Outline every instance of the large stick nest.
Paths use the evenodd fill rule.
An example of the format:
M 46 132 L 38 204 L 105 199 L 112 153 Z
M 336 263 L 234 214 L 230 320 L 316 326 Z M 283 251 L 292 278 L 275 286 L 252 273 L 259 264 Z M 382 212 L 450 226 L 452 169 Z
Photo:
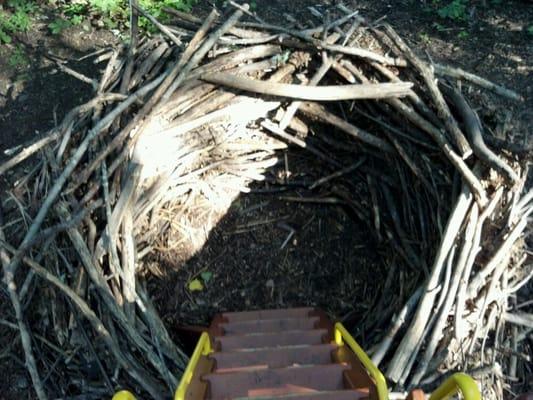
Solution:
M 519 101 L 521 96 L 466 72 L 421 60 L 389 25 L 375 25 L 343 6 L 334 9 L 319 27 L 305 29 L 239 21 L 247 8 L 241 7 L 224 20 L 214 10 L 205 21 L 175 12 L 175 26 L 156 24 L 164 35 L 138 42 L 134 34 L 131 46 L 99 57 L 108 62 L 91 101 L 72 110 L 60 125 L 0 165 L 1 175 L 30 156 L 35 160 L 7 191 L 1 205 L 0 246 L 6 289 L 15 312 L 6 326 L 19 332 L 27 366 L 38 398 L 65 398 L 84 393 L 88 399 L 108 396 L 118 387 L 134 388 L 142 397 L 167 398 L 175 388 L 188 359 L 169 333 L 147 289 L 145 278 L 154 273 L 153 262 L 178 256 L 184 262 L 202 248 L 210 232 L 239 195 L 250 191 L 251 182 L 266 193 L 297 187 L 297 195 L 285 200 L 347 210 L 348 216 L 369 229 L 368 241 L 384 247 L 374 274 L 364 277 L 375 291 L 364 312 L 348 317 L 376 363 L 383 369 L 392 386 L 401 390 L 420 385 L 431 390 L 449 371 L 468 370 L 478 378 L 485 396 L 501 398 L 508 375 L 519 381 L 529 372 L 522 351 L 533 317 L 510 300 L 532 274 L 524 266 L 523 235 L 532 206 L 533 193 L 522 194 L 528 166 L 514 147 L 500 140 L 497 155 L 484 143 L 483 124 L 456 84 L 463 79 Z M 305 181 L 292 182 L 287 174 L 272 180 L 272 171 L 287 169 L 283 154 L 296 148 L 312 157 L 314 166 Z M 283 248 L 294 234 L 289 226 Z M 355 272 L 337 278 L 354 280 Z

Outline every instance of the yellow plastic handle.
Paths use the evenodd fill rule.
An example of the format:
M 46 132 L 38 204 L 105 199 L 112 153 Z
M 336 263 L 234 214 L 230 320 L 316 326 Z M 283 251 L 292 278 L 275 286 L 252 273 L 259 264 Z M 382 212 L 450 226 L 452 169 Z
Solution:
M 174 400 L 185 400 L 186 391 L 189 385 L 192 380 L 194 372 L 199 361 L 201 356 L 210 354 L 212 351 L 211 344 L 209 336 L 207 332 L 203 332 L 191 357 L 188 365 L 182 377 L 179 385 L 175 393 Z
M 456 373 L 450 377 L 430 395 L 429 400 L 444 400 L 456 394 L 461 394 L 464 400 L 481 400 L 481 395 L 478 387 L 476 383 L 469 375 L 462 373 Z
M 118 392 L 113 396 L 112 400 L 136 400 L 135 396 L 130 392 L 125 390 L 123 390 Z
M 378 398 L 380 400 L 388 400 L 388 390 L 385 378 L 379 369 L 374 364 L 368 356 L 342 324 L 338 322 L 335 325 L 335 342 L 338 346 L 342 346 L 344 341 L 357 357 L 368 373 L 373 379 L 376 385 Z

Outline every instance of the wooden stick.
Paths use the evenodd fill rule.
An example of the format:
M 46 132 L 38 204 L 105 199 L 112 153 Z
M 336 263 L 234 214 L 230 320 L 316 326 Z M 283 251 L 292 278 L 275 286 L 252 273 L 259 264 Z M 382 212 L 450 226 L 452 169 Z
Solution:
M 533 314 L 523 313 L 508 313 L 508 312 L 504 314 L 504 318 L 506 322 L 508 322 L 512 324 L 524 326 L 528 328 L 533 329 Z
M 106 128 L 123 112 L 133 103 L 149 92 L 160 84 L 164 77 L 160 77 L 145 86 L 130 96 L 102 119 L 98 123 L 94 128 L 90 130 L 67 164 L 64 168 L 61 174 L 50 189 L 47 196 L 43 202 L 33 222 L 21 243 L 19 247 L 23 249 L 30 243 L 38 232 L 49 210 L 59 195 L 65 183 L 80 161 L 87 150 L 91 141 L 95 138 Z M 18 251 L 11 261 L 11 268 L 15 271 L 22 257 L 22 252 Z
M 447 76 L 458 79 L 464 79 L 479 86 L 492 91 L 501 96 L 503 96 L 515 101 L 522 101 L 525 99 L 521 95 L 511 90 L 496 84 L 476 75 L 466 71 L 460 68 L 456 68 L 438 63 L 434 63 L 433 66 L 437 74 Z
M 106 305 L 108 310 L 122 329 L 130 341 L 153 366 L 166 381 L 169 390 L 174 390 L 177 383 L 177 378 L 173 377 L 164 361 L 160 359 L 154 350 L 140 334 L 134 326 L 130 325 L 129 321 L 122 310 L 117 303 L 109 287 L 101 269 L 97 268 L 84 240 L 79 230 L 75 228 L 72 228 L 67 231 L 69 238 L 92 282 Z M 61 218 L 66 218 L 68 211 L 64 204 L 60 204 L 55 208 Z
M 315 181 L 309 188 L 311 190 L 332 180 L 352 172 L 359 168 L 366 160 L 366 157 L 363 157 L 353 164 L 348 166 L 329 175 L 321 178 Z
M 355 46 L 347 46 L 328 44 L 327 42 L 316 39 L 302 32 L 271 24 L 255 24 L 254 26 L 264 29 L 278 32 L 282 32 L 312 44 L 318 49 L 326 50 L 342 54 L 350 55 L 382 63 L 386 65 L 406 66 L 406 62 L 404 59 L 387 57 L 366 49 L 354 47 Z
M 121 80 L 120 93 L 126 93 L 130 85 L 130 81 L 133 70 L 134 64 L 135 54 L 138 43 L 138 36 L 139 30 L 138 21 L 139 17 L 138 12 L 138 0 L 129 0 L 130 22 L 130 44 L 128 50 L 126 65 Z
M 318 119 L 323 122 L 329 123 L 364 143 L 365 143 L 384 152 L 389 153 L 394 152 L 394 148 L 389 143 L 349 123 L 328 111 L 322 106 L 316 103 L 305 102 L 301 106 L 301 111 Z
M 432 329 L 433 329 L 437 319 L 437 316 L 440 311 L 445 299 L 449 286 L 452 267 L 455 257 L 456 245 L 454 244 L 451 248 L 446 261 L 446 267 L 444 276 L 438 287 L 435 288 L 435 296 L 438 295 L 438 299 L 433 309 L 433 312 L 429 317 L 424 328 L 423 332 L 410 357 L 405 369 L 398 383 L 399 386 L 403 387 L 411 372 L 415 362 L 418 358 L 419 353 L 422 348 L 426 338 Z
M 471 194 L 465 186 L 463 189 L 450 216 L 429 276 L 424 286 L 425 288 L 423 296 L 419 304 L 412 322 L 397 349 L 387 369 L 387 376 L 392 380 L 397 382 L 405 372 L 409 358 L 413 356 L 414 350 L 420 342 L 427 322 L 427 317 L 431 312 L 436 296 L 436 290 L 442 269 L 459 231 L 466 214 L 472 203 L 472 198 Z
M 342 54 L 354 56 L 373 61 L 380 63 L 384 65 L 388 65 L 400 67 L 404 67 L 408 64 L 402 59 L 391 58 L 386 56 L 382 56 L 374 52 L 365 49 L 352 47 L 353 46 L 346 46 L 330 44 L 320 44 L 323 48 L 329 51 L 341 53 Z
M 56 287 L 70 299 L 77 307 L 85 318 L 90 322 L 94 329 L 99 335 L 122 368 L 156 399 L 163 399 L 164 397 L 161 392 L 160 385 L 151 378 L 145 373 L 139 370 L 135 364 L 129 361 L 121 351 L 118 344 L 111 334 L 85 301 L 78 296 L 74 291 L 53 274 L 27 257 L 23 257 L 21 260 L 33 270 L 41 277 Z M 0 238 L 0 245 L 5 248 L 13 254 L 16 254 L 16 250 Z
M 78 72 L 66 66 L 59 62 L 56 62 L 56 64 L 61 71 L 67 74 L 72 76 L 77 79 L 92 86 L 93 90 L 97 92 L 98 86 L 98 82 L 93 79 L 90 78 L 85 75 Z
M 442 150 L 453 166 L 457 168 L 475 196 L 478 203 L 483 207 L 487 201 L 485 191 L 478 179 L 472 172 L 461 157 L 454 152 L 449 142 L 440 130 L 431 123 L 418 114 L 414 109 L 401 100 L 396 98 L 389 98 L 384 100 L 393 107 L 402 115 L 411 122 L 429 134 Z M 363 82 L 370 82 L 357 68 L 352 65 L 346 64 L 353 73 Z
M 394 338 L 402 326 L 405 324 L 406 320 L 412 312 L 423 292 L 423 287 L 421 286 L 415 291 L 395 318 L 391 327 L 372 356 L 373 363 L 378 367 L 392 344 Z
M 468 332 L 465 326 L 465 321 L 463 318 L 463 314 L 466 304 L 467 296 L 466 292 L 470 278 L 471 271 L 480 248 L 479 247 L 481 241 L 484 223 L 493 213 L 503 194 L 503 189 L 501 186 L 493 196 L 487 206 L 481 213 L 477 221 L 474 235 L 472 241 L 471 249 L 467 259 L 466 265 L 459 284 L 455 304 L 456 306 L 454 322 L 454 337 L 460 341 L 467 336 Z
M 136 86 L 144 79 L 151 80 L 150 76 L 153 74 L 157 75 L 159 71 L 159 67 L 162 63 L 166 61 L 166 57 L 164 57 L 167 53 L 169 49 L 169 44 L 164 40 L 160 45 L 155 48 L 137 68 L 135 72 L 128 81 L 129 81 L 127 88 L 129 90 L 133 89 Z M 124 77 L 121 83 L 121 90 L 122 88 L 122 83 L 126 83 Z M 124 70 L 124 75 L 126 72 Z
M 451 163 L 461 174 L 463 178 L 473 192 L 480 207 L 484 207 L 487 203 L 487 199 L 485 191 L 479 180 L 464 161 L 453 149 L 448 141 L 440 131 L 403 102 L 398 99 L 389 98 L 386 101 L 390 104 L 406 118 L 429 134 L 442 150 Z
M 139 6 L 136 1 L 131 3 L 132 8 L 133 8 L 139 12 L 153 24 L 173 42 L 178 47 L 182 45 L 181 40 L 174 35 L 166 26 L 162 24 L 155 18 Z
M 426 63 L 422 62 L 406 44 L 403 40 L 394 30 L 390 25 L 385 24 L 385 30 L 387 34 L 393 41 L 397 47 L 401 50 L 420 73 L 438 110 L 438 114 L 443 120 L 446 127 L 453 138 L 464 159 L 468 158 L 471 155 L 472 151 L 468 142 L 459 128 L 457 123 L 453 117 L 450 110 L 436 84 L 433 72 Z
M 37 367 L 32 348 L 32 342 L 29 331 L 23 316 L 22 309 L 18 295 L 15 280 L 15 272 L 8 255 L 4 249 L 0 247 L 0 259 L 3 269 L 3 280 L 6 285 L 9 297 L 14 309 L 23 349 L 25 357 L 25 366 L 31 378 L 34 389 L 39 400 L 45 400 L 48 398 L 44 390 L 43 385 Z M 3 218 L 0 211 L 0 241 L 5 241 L 5 237 L 1 227 L 3 224 Z
M 107 93 L 90 100 L 86 103 L 71 110 L 64 119 L 60 126 L 49 131 L 41 138 L 24 148 L 16 155 L 1 164 L 0 165 L 0 176 L 41 149 L 48 144 L 53 142 L 62 136 L 64 131 L 73 123 L 78 115 L 86 113 L 101 103 L 115 101 L 124 100 L 126 96 L 119 94 L 111 93 Z
M 476 156 L 484 162 L 502 174 L 514 184 L 518 182 L 520 178 L 508 164 L 507 164 L 486 146 L 483 137 L 483 128 L 480 120 L 477 114 L 463 96 L 455 89 L 444 84 L 441 84 L 444 93 L 450 97 L 452 101 L 457 106 L 457 110 L 463 118 L 466 132 L 469 137 L 471 146 Z
M 337 167 L 341 167 L 339 162 L 329 157 L 322 152 L 315 148 L 311 145 L 302 140 L 287 133 L 279 128 L 278 125 L 268 120 L 261 121 L 261 126 L 276 135 L 300 147 L 308 150 L 320 158 Z
M 331 67 L 333 60 L 328 57 L 324 54 L 322 64 L 308 83 L 309 86 L 316 86 L 320 81 L 326 74 Z M 280 129 L 284 130 L 290 123 L 292 119 L 301 105 L 301 102 L 295 101 L 288 106 L 286 111 L 282 119 L 279 124 Z
M 303 100 L 324 101 L 335 101 L 353 99 L 376 99 L 392 97 L 399 97 L 407 95 L 412 83 L 359 84 L 355 85 L 315 86 L 308 86 L 268 82 L 260 81 L 241 76 L 237 76 L 232 74 L 219 72 L 210 74 L 203 75 L 201 79 L 209 82 L 255 93 L 284 97 Z
M 467 292 L 467 297 L 472 298 L 477 294 L 480 288 L 484 285 L 486 280 L 492 273 L 495 269 L 501 265 L 501 261 L 507 256 L 511 248 L 527 226 L 528 223 L 527 218 L 521 218 L 517 224 L 512 228 L 507 237 L 498 248 L 490 260 L 471 280 Z
M 472 245 L 478 218 L 478 209 L 477 204 L 473 204 L 466 227 L 463 240 L 463 245 L 456 264 L 451 280 L 449 289 L 445 296 L 444 305 L 440 311 L 432 333 L 428 339 L 424 353 L 421 359 L 418 359 L 418 366 L 411 380 L 411 385 L 418 385 L 420 381 L 425 375 L 430 361 L 433 357 L 438 344 L 444 332 L 444 329 L 448 320 L 448 316 L 455 300 L 460 281 L 462 277 Z
M 192 69 L 196 67 L 199 63 L 207 54 L 216 43 L 221 36 L 223 35 L 236 24 L 243 14 L 242 10 L 237 10 L 223 25 L 205 39 L 202 45 L 191 56 L 187 63 L 183 65 L 182 69 L 168 89 L 162 97 L 162 101 L 166 101 L 182 83 Z M 213 21 L 216 16 L 213 10 Z M 248 8 L 248 4 L 243 6 Z
M 438 118 L 435 114 L 418 95 L 413 89 L 407 97 L 423 115 L 427 119 L 434 125 L 439 128 L 442 126 Z M 394 82 L 399 82 L 400 80 L 396 75 L 385 66 L 379 63 L 375 62 L 371 62 L 370 65 L 391 81 Z M 347 60 L 343 60 L 343 64 L 352 64 Z M 346 65 L 349 67 L 351 65 Z

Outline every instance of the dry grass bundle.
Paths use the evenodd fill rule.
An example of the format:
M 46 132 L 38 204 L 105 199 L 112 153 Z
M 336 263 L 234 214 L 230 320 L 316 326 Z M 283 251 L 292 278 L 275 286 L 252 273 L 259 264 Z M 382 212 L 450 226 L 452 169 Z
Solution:
M 73 396 L 82 392 L 92 399 L 108 395 L 119 385 L 133 386 L 156 399 L 173 392 L 187 359 L 170 337 L 139 276 L 146 254 L 177 250 L 186 259 L 198 251 L 234 199 L 278 162 L 278 151 L 294 145 L 305 149 L 335 172 L 318 177 L 306 189 L 328 186 L 330 197 L 318 196 L 296 200 L 343 204 L 389 246 L 399 267 L 390 271 L 385 290 L 387 301 L 380 301 L 365 322 L 367 331 L 380 332 L 371 352 L 374 362 L 383 365 L 389 379 L 401 388 L 433 383 L 446 371 L 461 369 L 480 371 L 486 393 L 501 396 L 505 370 L 513 365 L 515 377 L 517 348 L 533 325 L 531 315 L 514 311 L 507 299 L 528 281 L 532 271 L 525 272 L 522 236 L 533 208 L 533 193 L 522 194 L 527 169 L 509 149 L 495 155 L 483 142 L 483 123 L 451 80 L 435 78 L 435 73 L 468 79 L 472 76 L 444 66 L 434 67 L 416 56 L 390 26 L 373 24 L 351 11 L 339 6 L 337 17 L 313 29 L 288 28 L 257 22 L 239 22 L 247 7 L 235 5 L 236 10 L 224 21 L 215 10 L 203 21 L 174 11 L 176 26 L 164 26 L 154 20 L 164 36 L 133 42 L 127 54 L 113 50 L 93 100 L 71 111 L 59 126 L 0 165 L 0 175 L 39 151 L 31 171 L 20 178 L 3 199 L 0 245 L 4 275 L 34 388 L 39 398 Z M 356 193 L 335 185 L 335 180 L 357 170 L 363 192 Z M 395 287 L 398 271 L 409 276 L 409 287 Z M 474 83 L 510 95 L 496 85 L 476 77 Z M 355 151 L 364 156 L 359 163 L 348 162 Z M 49 377 L 61 368 L 59 380 L 53 384 Z M 499 351 L 513 346 L 513 352 Z

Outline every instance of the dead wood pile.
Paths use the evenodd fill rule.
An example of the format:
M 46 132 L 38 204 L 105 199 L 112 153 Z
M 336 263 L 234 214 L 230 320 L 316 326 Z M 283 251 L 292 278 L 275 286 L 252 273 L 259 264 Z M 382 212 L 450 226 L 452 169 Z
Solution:
M 13 322 L 2 322 L 19 332 L 31 381 L 39 398 L 67 397 L 82 393 L 100 399 L 124 385 L 154 398 L 170 397 L 186 364 L 186 357 L 170 337 L 139 276 L 145 255 L 176 243 L 176 235 L 200 237 L 216 223 L 216 214 L 278 162 L 278 151 L 294 145 L 305 149 L 334 173 L 319 178 L 310 189 L 325 186 L 386 244 L 397 266 L 387 282 L 386 300 L 374 306 L 368 330 L 376 340 L 370 350 L 373 359 L 398 389 L 436 383 L 446 371 L 476 371 L 486 394 L 501 398 L 506 376 L 519 377 L 525 372 L 520 346 L 533 327 L 533 315 L 517 310 L 512 298 L 533 273 L 524 268 L 523 234 L 533 207 L 533 193 L 522 193 L 528 169 L 509 145 L 495 153 L 484 144 L 484 125 L 457 85 L 461 79 L 520 101 L 518 95 L 466 72 L 420 59 L 388 24 L 371 23 L 342 5 L 315 28 L 270 25 L 257 18 L 251 22 L 240 22 L 248 8 L 236 5 L 227 20 L 214 11 L 204 20 L 173 11 L 175 25 L 162 25 L 153 19 L 163 36 L 139 40 L 134 29 L 131 47 L 98 56 L 108 64 L 99 82 L 77 75 L 95 86 L 95 98 L 71 111 L 56 128 L 0 164 L 0 176 L 32 155 L 34 161 L 2 198 L 0 250 L 5 286 L 14 309 Z M 367 198 L 334 188 L 334 179 L 357 170 Z M 410 286 L 401 288 L 395 284 L 399 271 L 409 277 Z M 192 252 L 200 248 L 205 238 L 199 240 Z

